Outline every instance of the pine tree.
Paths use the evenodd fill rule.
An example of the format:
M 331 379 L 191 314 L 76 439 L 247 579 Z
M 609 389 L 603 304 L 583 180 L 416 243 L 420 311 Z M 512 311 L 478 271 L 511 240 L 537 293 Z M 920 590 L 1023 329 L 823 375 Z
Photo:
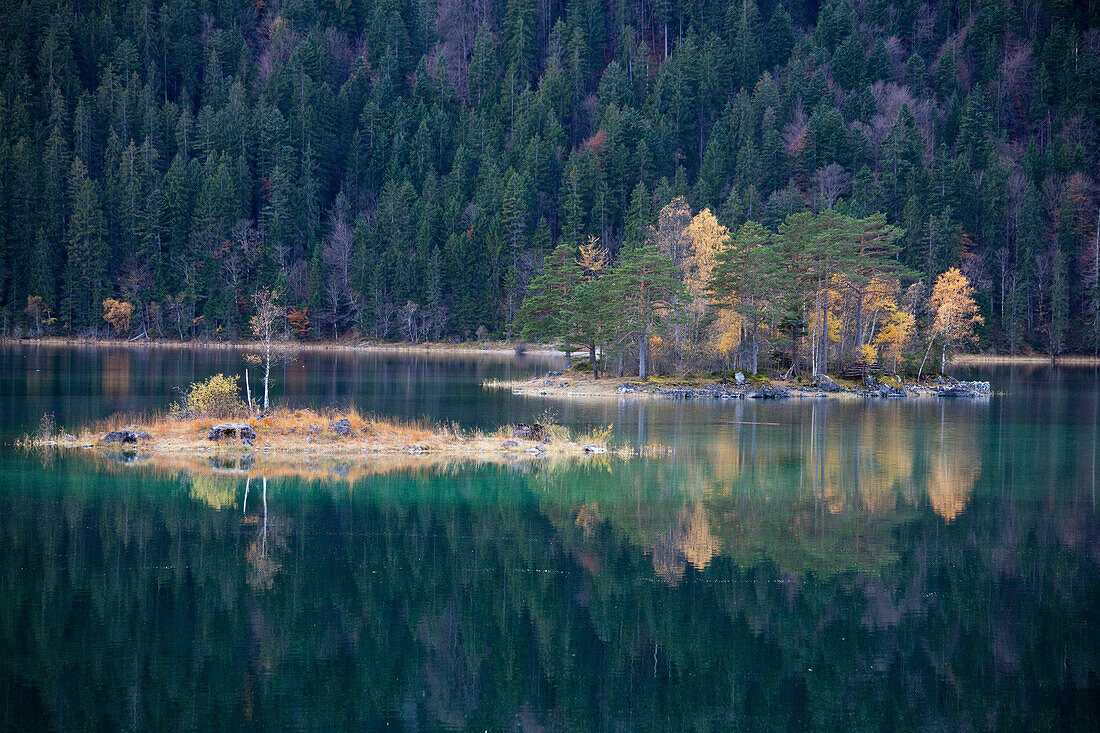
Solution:
M 769 233 L 758 222 L 747 222 L 738 231 L 727 246 L 719 252 L 717 262 L 710 279 L 709 290 L 720 305 L 732 308 L 748 321 L 752 340 L 750 363 L 753 375 L 758 374 L 759 362 L 760 325 L 776 322 L 785 308 L 789 285 L 786 279 L 787 271 L 780 266 L 779 253 Z
M 532 79 L 535 55 L 537 50 L 535 33 L 536 9 L 532 0 L 506 0 L 503 21 L 503 43 L 504 59 L 510 78 L 510 83 L 516 85 L 516 92 L 521 91 Z
M 68 193 L 70 216 L 63 289 L 64 298 L 62 307 L 66 325 L 70 333 L 77 334 L 96 326 L 99 320 L 99 310 L 105 286 L 106 262 L 105 223 L 98 188 L 88 177 L 88 172 L 82 161 L 77 157 L 71 167 L 68 179 Z
M 655 245 L 650 244 L 626 252 L 608 277 L 607 298 L 607 312 L 615 316 L 615 327 L 621 338 L 629 338 L 638 345 L 638 376 L 645 380 L 649 374 L 649 340 L 663 324 L 675 301 L 687 297 L 675 266 Z
M 513 324 L 524 338 L 535 339 L 563 339 L 568 343 L 573 336 L 575 328 L 574 303 L 575 290 L 581 281 L 581 271 L 574 259 L 575 255 L 573 248 L 565 244 L 560 244 L 543 260 L 541 272 L 531 283 Z
M 765 57 L 761 44 L 760 21 L 756 0 L 742 0 L 732 9 L 736 14 L 736 18 L 732 54 L 736 75 L 736 82 L 739 87 L 750 88 L 754 85 L 759 75 L 761 62 Z M 781 34 L 783 29 L 777 29 Z

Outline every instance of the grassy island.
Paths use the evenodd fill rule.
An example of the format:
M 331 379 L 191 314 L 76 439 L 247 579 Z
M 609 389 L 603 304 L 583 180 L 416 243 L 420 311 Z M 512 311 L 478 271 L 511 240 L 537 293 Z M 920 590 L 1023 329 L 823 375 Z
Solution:
M 561 426 L 536 424 L 509 425 L 490 432 L 464 429 L 456 425 L 432 425 L 424 421 L 401 421 L 362 414 L 355 410 L 323 410 L 276 408 L 264 415 L 193 416 L 179 411 L 149 415 L 117 415 L 73 433 L 45 429 L 23 441 L 29 447 L 72 449 L 114 454 L 124 452 L 143 457 L 191 458 L 220 456 L 228 458 L 249 455 L 257 462 L 284 463 L 305 458 L 356 461 L 436 459 L 498 462 L 618 453 L 620 449 L 608 446 L 609 430 L 596 430 L 583 435 L 574 435 Z
M 502 426 L 493 431 L 469 430 L 455 424 L 434 425 L 424 421 L 405 421 L 363 414 L 354 408 L 320 410 L 268 406 L 266 376 L 262 402 L 255 403 L 246 389 L 247 402 L 242 401 L 236 378 L 218 374 L 195 384 L 167 411 L 145 415 L 119 414 L 71 433 L 58 427 L 51 413 L 43 416 L 36 434 L 26 436 L 21 443 L 27 448 L 53 448 L 92 451 L 128 462 L 137 458 L 185 459 L 196 457 L 235 460 L 247 457 L 247 462 L 284 463 L 318 459 L 365 462 L 422 457 L 497 462 L 620 452 L 608 446 L 611 427 L 595 429 L 583 435 L 574 435 L 565 428 L 550 421 Z

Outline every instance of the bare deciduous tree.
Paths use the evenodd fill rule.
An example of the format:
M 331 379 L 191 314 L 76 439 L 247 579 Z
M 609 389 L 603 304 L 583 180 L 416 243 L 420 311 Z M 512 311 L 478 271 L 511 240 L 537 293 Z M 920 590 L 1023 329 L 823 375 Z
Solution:
M 817 189 L 818 199 L 817 203 L 820 210 L 833 209 L 838 199 L 850 190 L 851 179 L 843 167 L 834 162 L 817 170 L 812 177 Z
M 272 359 L 272 344 L 277 324 L 283 313 L 283 309 L 278 303 L 278 293 L 268 288 L 263 288 L 253 294 L 252 300 L 256 312 L 250 320 L 250 324 L 254 335 L 260 340 L 263 349 L 262 360 L 264 368 L 263 386 L 264 390 L 263 403 L 263 409 L 266 413 L 269 408 L 269 388 Z

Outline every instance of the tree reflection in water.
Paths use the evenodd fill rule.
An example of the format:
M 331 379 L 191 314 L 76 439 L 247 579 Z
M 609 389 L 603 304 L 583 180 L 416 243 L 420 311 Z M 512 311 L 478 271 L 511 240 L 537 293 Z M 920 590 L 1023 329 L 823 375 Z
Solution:
M 1052 470 L 1068 476 L 1059 459 L 1036 468 L 1028 453 L 987 450 L 988 434 L 951 420 L 893 433 L 889 414 L 836 423 L 816 414 L 809 429 L 770 436 L 739 431 L 722 451 L 716 442 L 695 458 L 572 463 L 520 471 L 497 466 L 447 466 L 336 478 L 315 466 L 274 478 L 243 464 L 181 469 L 61 458 L 47 475 L 28 458 L 10 467 L 1 501 L 6 552 L 0 555 L 0 675 L 5 723 L 19 727 L 88 726 L 193 727 L 217 711 L 230 726 L 509 727 L 519 720 L 546 728 L 665 727 L 1064 727 L 1096 722 L 1097 639 L 1089 631 L 1100 617 L 1098 535 L 1090 471 L 1080 470 L 1081 489 L 1033 494 Z M 1091 446 L 1075 465 L 1091 468 Z

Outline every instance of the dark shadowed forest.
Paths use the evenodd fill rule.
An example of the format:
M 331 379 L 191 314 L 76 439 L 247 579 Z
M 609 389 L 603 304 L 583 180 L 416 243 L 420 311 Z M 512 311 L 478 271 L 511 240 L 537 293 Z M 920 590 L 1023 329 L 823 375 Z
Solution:
M 814 372 L 835 358 L 885 362 L 942 345 L 1012 352 L 1093 352 L 1100 348 L 1100 236 L 1097 123 L 1100 118 L 1100 3 L 1062 0 L 1021 2 L 611 0 L 13 0 L 0 6 L 0 323 L 5 335 L 236 339 L 249 337 L 255 292 L 269 288 L 286 310 L 282 330 L 295 338 L 459 339 L 520 334 L 561 338 L 635 359 L 708 365 L 805 362 Z M 577 282 L 598 281 L 607 270 L 597 323 L 548 324 L 524 298 L 558 252 L 558 271 L 575 260 Z M 934 285 L 946 273 L 976 308 L 959 338 L 940 330 Z M 633 305 L 630 300 L 651 274 L 661 295 Z M 856 244 L 847 254 L 829 248 L 841 240 Z M 877 244 L 868 265 L 867 236 Z

